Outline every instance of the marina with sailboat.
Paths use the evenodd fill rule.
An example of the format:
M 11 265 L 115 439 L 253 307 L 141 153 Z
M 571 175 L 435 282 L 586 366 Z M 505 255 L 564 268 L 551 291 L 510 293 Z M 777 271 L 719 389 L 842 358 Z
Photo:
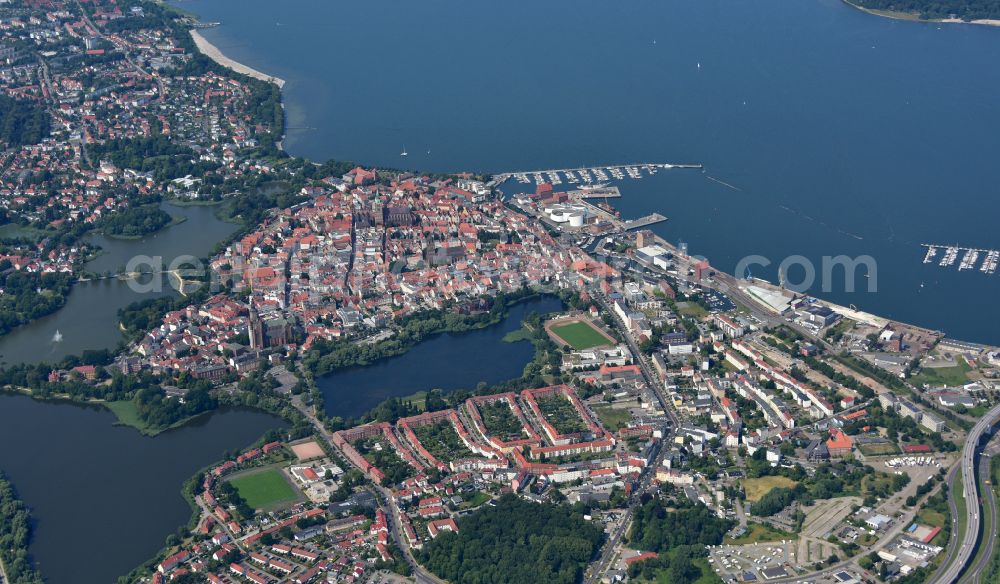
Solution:
M 958 271 L 966 271 L 975 269 L 977 265 L 980 272 L 986 274 L 994 274 L 1000 262 L 1000 250 L 984 249 L 953 245 L 925 244 L 920 244 L 926 248 L 923 264 L 930 264 L 936 261 L 939 267 L 951 267 L 958 261 Z M 938 254 L 942 249 L 941 259 L 937 260 Z M 983 258 L 980 265 L 979 261 L 981 256 Z
M 639 163 L 621 165 L 599 166 L 531 171 L 519 171 L 496 174 L 491 182 L 491 186 L 499 185 L 513 178 L 522 184 L 539 184 L 546 183 L 554 185 L 559 185 L 563 183 L 590 185 L 594 183 L 606 183 L 612 180 L 641 179 L 646 176 L 654 176 L 659 170 L 676 169 L 704 169 L 702 164 Z

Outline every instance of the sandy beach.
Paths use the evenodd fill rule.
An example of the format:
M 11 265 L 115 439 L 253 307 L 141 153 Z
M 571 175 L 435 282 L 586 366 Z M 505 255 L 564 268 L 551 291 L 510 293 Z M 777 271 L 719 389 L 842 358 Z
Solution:
M 975 24 L 991 26 L 1000 26 L 1000 20 L 996 19 L 983 19 L 968 21 L 964 21 L 960 19 L 952 18 L 939 20 L 938 22 L 947 23 Z
M 224 54 L 214 45 L 202 36 L 198 30 L 190 30 L 191 34 L 198 49 L 207 56 L 219 64 L 239 73 L 247 75 L 261 80 L 275 83 L 280 88 L 286 84 L 284 80 L 261 72 L 229 58 Z

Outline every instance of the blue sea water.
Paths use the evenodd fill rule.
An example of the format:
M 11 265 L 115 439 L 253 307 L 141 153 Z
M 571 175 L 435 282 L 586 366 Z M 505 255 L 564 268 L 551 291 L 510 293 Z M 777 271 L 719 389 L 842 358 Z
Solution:
M 632 162 L 689 162 L 705 164 L 705 173 L 675 171 L 621 184 L 624 197 L 616 203 L 627 217 L 658 210 L 671 219 L 655 229 L 671 241 L 683 240 L 721 269 L 732 271 L 742 256 L 761 253 L 774 263 L 753 273 L 777 281 L 777 264 L 790 255 L 802 255 L 819 265 L 823 256 L 872 256 L 877 262 L 877 292 L 846 292 L 842 277 L 810 290 L 826 298 L 977 341 L 1000 343 L 1000 276 L 922 264 L 921 242 L 999 248 L 997 186 L 1000 182 L 1000 30 L 989 27 L 902 22 L 866 15 L 836 0 L 781 2 L 777 0 L 639 0 L 615 3 L 581 0 L 486 2 L 431 0 L 426 2 L 315 0 L 175 0 L 176 5 L 222 25 L 203 33 L 230 57 L 287 81 L 284 92 L 289 130 L 284 146 L 292 154 L 317 159 L 350 159 L 369 164 L 439 171 L 462 170 L 511 171 Z

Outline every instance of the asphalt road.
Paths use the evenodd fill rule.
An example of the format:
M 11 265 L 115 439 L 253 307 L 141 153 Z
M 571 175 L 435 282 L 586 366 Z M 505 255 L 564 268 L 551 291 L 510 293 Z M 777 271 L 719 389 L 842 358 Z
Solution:
M 937 582 L 943 573 L 953 562 L 958 550 L 957 542 L 959 536 L 953 528 L 946 549 L 945 557 L 934 574 L 931 581 Z M 955 480 L 960 474 L 960 466 L 956 465 L 952 469 L 947 476 L 946 482 L 947 482 L 949 493 L 953 492 Z M 948 500 L 950 513 L 953 523 L 953 527 L 956 525 L 957 512 L 957 508 L 954 497 L 949 496 Z
M 446 581 L 439 578 L 425 569 L 415 560 L 407 543 L 403 538 L 400 517 L 401 513 L 395 503 L 390 490 L 382 487 L 378 487 L 384 498 L 388 501 L 390 534 L 397 546 L 403 553 L 408 564 L 412 571 L 412 576 L 417 584 L 446 584 Z
M 991 562 L 994 553 L 997 539 L 997 505 L 996 496 L 992 491 L 992 487 L 987 487 L 990 492 L 983 494 L 983 505 L 989 508 L 990 512 L 983 514 L 983 527 L 982 534 L 985 539 L 980 544 L 981 553 L 978 560 L 961 578 L 961 582 L 979 583 L 983 572 Z M 982 485 L 987 485 L 990 478 L 990 461 L 992 456 L 1000 452 L 1000 441 L 995 438 L 980 457 L 979 472 L 979 479 Z
M 947 567 L 936 581 L 945 584 L 950 584 L 958 581 L 963 570 L 970 562 L 974 554 L 980 528 L 981 514 L 978 493 L 978 483 L 975 471 L 975 460 L 978 455 L 977 449 L 980 438 L 993 424 L 1000 414 L 1000 406 L 996 406 L 980 419 L 970 431 L 962 451 L 961 466 L 961 474 L 967 513 L 966 527 L 962 543 L 957 552 L 954 560 Z M 952 498 L 955 490 L 950 490 Z

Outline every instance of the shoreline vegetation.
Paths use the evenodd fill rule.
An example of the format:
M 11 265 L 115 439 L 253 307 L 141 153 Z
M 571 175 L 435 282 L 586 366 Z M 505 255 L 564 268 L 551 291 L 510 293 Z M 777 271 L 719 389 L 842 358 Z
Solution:
M 114 425 L 118 426 L 134 428 L 144 437 L 155 437 L 169 430 L 181 428 L 196 420 L 218 412 L 218 408 L 208 411 L 201 412 L 184 418 L 165 426 L 153 425 L 143 420 L 139 415 L 133 399 L 124 400 L 93 402 L 103 406 L 114 414 L 117 420 Z
M 895 20 L 933 24 L 972 24 L 996 27 L 1000 27 L 1000 19 L 981 19 L 965 20 L 953 17 L 947 18 L 922 18 L 920 12 L 911 12 L 894 10 L 871 8 L 861 5 L 855 0 L 842 0 L 845 4 L 865 13 Z
M 0 289 L 4 290 L 0 297 L 0 336 L 6 335 L 19 327 L 56 312 L 64 307 L 74 284 L 73 274 L 59 273 L 33 273 L 10 270 L 10 260 L 2 260 L 0 264 L 0 272 L 7 272 L 0 276 Z
M 168 214 L 170 217 L 170 221 L 164 225 L 154 230 L 143 233 L 138 233 L 130 235 L 125 235 L 103 232 L 101 233 L 110 239 L 124 241 L 138 241 L 152 235 L 157 234 L 169 228 L 177 225 L 183 223 L 189 219 L 186 216 L 178 214 Z
M 186 217 L 180 214 L 174 215 L 170 214 L 153 204 L 146 204 L 131 207 L 102 219 L 99 226 L 103 234 L 108 238 L 124 240 L 138 240 L 184 221 Z
M 112 413 L 115 417 L 114 426 L 135 428 L 143 437 L 153 438 L 167 431 L 181 428 L 197 420 L 220 412 L 225 406 L 221 406 L 184 417 L 168 425 L 156 425 L 145 421 L 140 417 L 133 398 L 113 400 L 97 399 L 84 399 L 69 393 L 54 394 L 41 396 L 29 387 L 14 387 L 0 387 L 0 395 L 24 396 L 43 403 L 61 403 L 90 408 L 104 409 Z M 249 409 L 281 417 L 281 415 L 272 410 L 250 406 L 245 406 Z
M 14 487 L 5 474 L 0 470 L 0 572 L 6 576 L 6 580 L 14 584 L 41 584 L 43 580 L 29 554 L 28 547 L 30 542 L 32 529 L 29 509 L 18 496 Z
M 200 52 L 220 65 L 241 74 L 247 75 L 262 81 L 274 83 L 280 89 L 285 85 L 285 81 L 281 78 L 269 75 L 255 69 L 228 57 L 216 46 L 209 41 L 196 29 L 192 29 L 190 33 L 194 41 L 196 46 Z

